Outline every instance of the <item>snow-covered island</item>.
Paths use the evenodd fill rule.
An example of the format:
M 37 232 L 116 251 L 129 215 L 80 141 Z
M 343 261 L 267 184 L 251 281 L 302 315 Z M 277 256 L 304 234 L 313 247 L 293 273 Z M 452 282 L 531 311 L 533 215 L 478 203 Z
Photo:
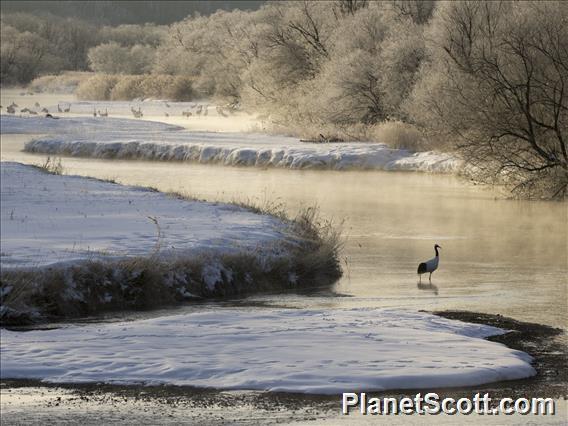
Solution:
M 291 288 L 332 282 L 340 276 L 335 243 L 321 233 L 310 220 L 310 212 L 294 220 L 286 220 L 233 205 L 189 200 L 175 194 L 166 194 L 144 188 L 130 187 L 89 178 L 51 174 L 34 166 L 1 162 L 1 213 L 2 243 L 0 260 L 2 305 L 1 316 L 4 324 L 86 315 L 105 310 L 147 308 L 198 298 L 227 296 L 268 289 Z
M 31 153 L 113 159 L 129 159 L 211 163 L 232 166 L 273 167 L 296 169 L 362 170 L 399 170 L 444 173 L 454 173 L 462 167 L 461 161 L 447 154 L 434 152 L 412 152 L 402 149 L 394 149 L 382 143 L 349 142 L 339 143 L 305 143 L 293 137 L 248 133 L 189 131 L 163 123 L 120 118 L 64 117 L 56 120 L 39 117 L 20 117 L 1 115 L 1 133 L 21 133 L 46 134 L 46 136 L 35 138 L 26 144 L 24 150 Z
M 3 379 L 18 378 L 32 378 L 54 383 L 170 384 L 223 389 L 246 389 L 329 394 L 360 390 L 415 389 L 436 389 L 442 387 L 474 386 L 485 383 L 523 378 L 536 374 L 528 354 L 482 338 L 505 332 L 498 328 L 449 320 L 430 314 L 394 309 L 335 309 L 331 310 L 283 309 L 249 310 L 225 308 L 199 312 L 126 322 L 101 323 L 25 332 L 1 331 L 1 375 Z

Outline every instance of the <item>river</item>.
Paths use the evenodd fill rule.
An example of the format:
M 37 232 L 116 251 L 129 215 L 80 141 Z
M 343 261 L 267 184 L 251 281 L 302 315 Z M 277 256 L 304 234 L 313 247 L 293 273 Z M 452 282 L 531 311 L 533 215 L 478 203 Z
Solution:
M 201 199 L 227 201 L 250 199 L 283 203 L 292 214 L 303 206 L 318 205 L 323 217 L 343 223 L 345 242 L 343 258 L 344 277 L 331 289 L 323 289 L 305 294 L 268 294 L 252 296 L 234 303 L 241 304 L 330 309 L 348 307 L 398 307 L 427 310 L 455 309 L 500 314 L 522 320 L 566 328 L 567 308 L 567 208 L 565 203 L 508 200 L 488 188 L 481 188 L 452 176 L 397 172 L 347 172 L 241 168 L 183 163 L 149 162 L 70 158 L 62 158 L 65 173 L 114 179 L 121 183 L 156 187 L 160 190 L 188 193 Z M 31 135 L 2 135 L 1 160 L 37 164 L 45 160 L 45 156 L 25 153 L 20 150 Z M 424 275 L 420 286 L 416 272 L 418 263 L 433 257 L 435 242 L 442 247 L 439 270 L 433 274 L 432 286 L 428 285 L 428 276 Z M 195 309 L 191 306 L 179 309 Z

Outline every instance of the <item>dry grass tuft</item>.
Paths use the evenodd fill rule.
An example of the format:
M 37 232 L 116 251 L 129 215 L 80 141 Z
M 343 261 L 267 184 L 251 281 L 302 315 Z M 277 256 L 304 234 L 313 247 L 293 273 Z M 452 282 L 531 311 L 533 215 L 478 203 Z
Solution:
M 35 165 L 35 167 L 46 173 L 57 175 L 64 175 L 64 169 L 61 158 L 52 157 L 48 156 L 44 162 L 38 165 Z
M 64 72 L 58 75 L 46 75 L 36 78 L 28 85 L 28 89 L 36 93 L 55 93 L 59 94 L 63 93 L 70 94 L 74 93 L 77 88 L 80 84 L 93 76 L 93 73 L 89 72 L 67 71 L 69 72 Z
M 410 124 L 399 121 L 385 121 L 374 126 L 371 132 L 374 140 L 384 143 L 393 148 L 404 149 L 416 152 L 431 149 L 428 145 L 427 141 L 422 132 L 417 127 Z

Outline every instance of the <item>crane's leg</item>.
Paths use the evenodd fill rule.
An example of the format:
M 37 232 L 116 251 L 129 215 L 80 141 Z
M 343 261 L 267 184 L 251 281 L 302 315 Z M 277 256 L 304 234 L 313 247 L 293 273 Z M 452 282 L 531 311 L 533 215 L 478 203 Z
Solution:
M 431 285 L 431 277 L 432 273 L 430 271 L 429 280 L 429 281 Z

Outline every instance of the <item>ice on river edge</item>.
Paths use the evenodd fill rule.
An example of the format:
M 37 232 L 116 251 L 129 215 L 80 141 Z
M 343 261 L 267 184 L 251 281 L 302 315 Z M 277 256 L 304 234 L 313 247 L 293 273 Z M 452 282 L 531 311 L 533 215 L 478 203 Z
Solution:
M 1 337 L 1 377 L 6 378 L 34 378 L 57 383 L 86 382 L 165 384 L 232 389 L 244 389 L 329 394 L 362 390 L 408 389 L 433 389 L 442 387 L 471 386 L 497 381 L 525 378 L 535 374 L 529 355 L 483 339 L 491 335 L 502 334 L 503 330 L 488 326 L 449 320 L 429 314 L 395 309 L 295 310 L 258 309 L 254 311 L 228 308 L 135 321 L 71 326 L 56 329 L 21 332 L 3 331 Z
M 78 117 L 55 120 L 38 117 L 15 117 L 2 115 L 2 133 L 47 133 L 45 137 L 37 138 L 26 144 L 25 150 L 29 152 L 56 155 L 114 159 L 132 159 L 210 163 L 238 166 L 273 167 L 297 169 L 363 170 L 400 170 L 448 173 L 457 171 L 462 162 L 447 154 L 432 152 L 418 152 L 389 148 L 386 144 L 356 142 L 315 144 L 301 142 L 296 138 L 252 133 L 206 132 L 188 131 L 163 123 L 114 118 L 92 118 Z

